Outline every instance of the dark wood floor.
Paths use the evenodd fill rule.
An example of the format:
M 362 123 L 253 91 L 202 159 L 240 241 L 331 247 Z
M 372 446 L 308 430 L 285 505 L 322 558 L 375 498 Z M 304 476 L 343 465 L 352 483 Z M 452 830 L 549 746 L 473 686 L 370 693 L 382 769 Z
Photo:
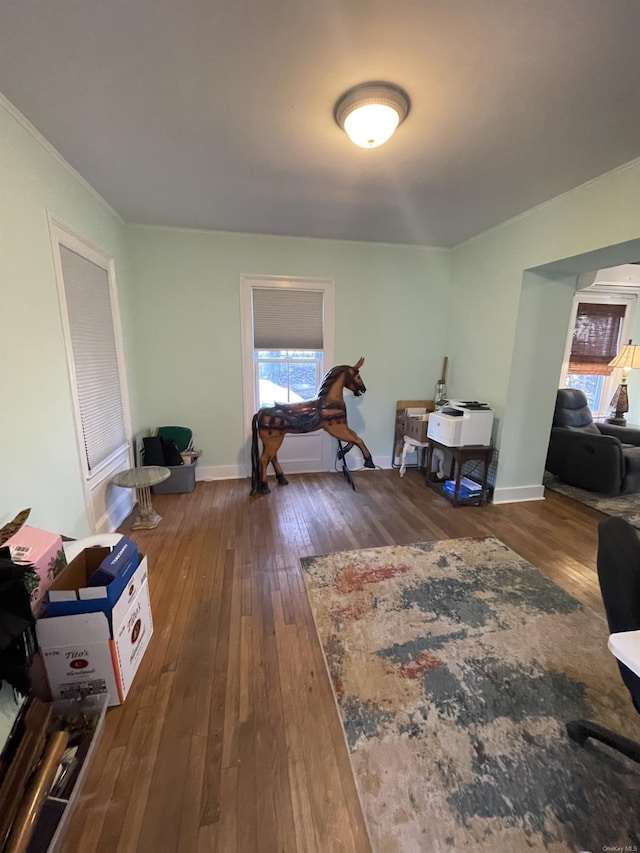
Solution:
M 271 495 L 250 499 L 248 480 L 199 483 L 192 494 L 157 496 L 153 505 L 164 517 L 156 530 L 131 532 L 126 523 L 122 528 L 148 556 L 155 633 L 125 705 L 108 711 L 105 732 L 64 846 L 65 853 L 173 853 L 245 853 L 365 851 L 369 848 L 340 725 L 298 565 L 300 556 L 373 546 L 469 536 L 494 535 L 587 605 L 602 613 L 595 567 L 599 513 L 551 491 L 539 502 L 457 509 L 426 487 L 414 469 L 401 479 L 396 471 L 364 471 L 355 474 L 358 491 L 353 493 L 339 474 L 293 476 L 287 488 L 274 487 Z

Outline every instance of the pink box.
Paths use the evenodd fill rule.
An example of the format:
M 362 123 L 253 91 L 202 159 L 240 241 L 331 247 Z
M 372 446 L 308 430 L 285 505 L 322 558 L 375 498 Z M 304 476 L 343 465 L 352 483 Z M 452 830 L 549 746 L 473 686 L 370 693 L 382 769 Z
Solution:
M 10 549 L 11 557 L 14 562 L 19 563 L 32 564 L 36 571 L 39 579 L 30 589 L 32 610 L 35 616 L 39 615 L 43 608 L 40 602 L 42 597 L 53 580 L 66 565 L 66 560 L 60 535 L 25 525 L 12 537 L 5 543 Z

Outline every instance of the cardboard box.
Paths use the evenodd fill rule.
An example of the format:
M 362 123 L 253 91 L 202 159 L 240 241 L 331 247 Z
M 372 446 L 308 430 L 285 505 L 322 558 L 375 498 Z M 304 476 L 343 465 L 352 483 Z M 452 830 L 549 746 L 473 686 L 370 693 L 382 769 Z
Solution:
M 109 705 L 117 705 L 124 702 L 153 633 L 153 624 L 149 597 L 147 559 L 143 556 L 140 563 L 110 610 L 76 612 L 71 615 L 49 616 L 39 619 L 36 624 L 36 631 L 51 693 L 54 699 L 109 693 Z M 87 565 L 98 555 L 86 555 L 86 551 L 78 555 L 69 565 L 73 573 L 86 572 Z M 76 598 L 77 606 L 93 606 L 95 599 Z M 77 560 L 81 568 L 74 566 Z
M 428 420 L 423 420 L 421 415 L 417 417 L 409 416 L 406 418 L 405 431 L 405 435 L 423 443 L 427 441 Z
M 32 611 L 37 617 L 42 611 L 42 604 L 41 600 L 50 585 L 67 563 L 63 548 L 61 535 L 25 525 L 4 544 L 9 545 L 12 560 L 17 563 L 32 564 L 38 576 L 38 580 L 30 590 Z
M 54 580 L 47 591 L 45 599 L 45 610 L 47 618 L 95 612 L 102 612 L 108 617 L 110 624 L 113 617 L 121 614 L 122 607 L 126 605 L 127 598 L 121 598 L 126 589 L 130 601 L 134 593 L 131 586 L 139 568 L 137 548 L 136 559 L 127 562 L 124 571 L 112 578 L 109 583 L 90 586 L 90 580 L 104 563 L 112 558 L 113 550 L 107 547 L 94 546 L 81 551 Z

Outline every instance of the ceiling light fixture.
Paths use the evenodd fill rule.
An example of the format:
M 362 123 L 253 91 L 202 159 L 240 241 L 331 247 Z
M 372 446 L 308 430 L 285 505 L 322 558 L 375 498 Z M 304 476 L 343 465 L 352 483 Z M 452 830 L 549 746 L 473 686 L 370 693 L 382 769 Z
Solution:
M 355 144 L 364 148 L 375 148 L 386 142 L 392 135 L 408 114 L 410 105 L 409 99 L 405 92 L 393 84 L 378 82 L 372 82 L 359 85 L 347 91 L 338 101 L 335 108 L 335 120 Z

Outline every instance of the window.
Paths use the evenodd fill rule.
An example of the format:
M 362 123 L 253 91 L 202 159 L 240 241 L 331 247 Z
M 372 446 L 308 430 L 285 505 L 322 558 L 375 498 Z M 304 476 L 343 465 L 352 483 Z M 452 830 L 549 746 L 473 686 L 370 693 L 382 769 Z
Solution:
M 571 328 L 561 386 L 584 390 L 590 408 L 594 416 L 603 416 L 608 412 L 610 400 L 619 381 L 609 363 L 619 351 L 629 319 L 629 307 L 633 300 L 627 297 L 617 297 L 608 299 L 603 295 L 592 294 L 576 296 L 575 316 Z
M 322 375 L 324 340 L 324 294 L 322 290 L 305 289 L 299 290 L 292 287 L 254 287 L 251 292 L 254 370 L 257 408 L 277 402 L 298 402 L 314 398 Z
M 112 260 L 50 216 L 49 223 L 61 318 L 66 350 L 71 394 L 73 405 L 82 482 L 89 527 L 97 533 L 113 529 L 130 513 L 132 497 L 128 490 L 108 489 L 113 473 L 131 466 L 131 428 L 123 358 L 114 264 Z
M 243 380 L 246 446 L 248 452 L 250 445 L 252 417 L 259 408 L 277 403 L 296 403 L 315 398 L 323 375 L 333 364 L 334 312 L 335 289 L 333 280 L 252 275 L 242 275 L 240 283 L 243 362 Z M 288 434 L 278 454 L 280 461 L 284 463 L 288 473 L 329 470 L 333 463 L 331 438 L 321 430 L 308 433 Z M 247 455 L 246 464 L 249 470 L 251 460 Z
M 64 245 L 59 245 L 76 389 L 87 471 L 92 471 L 127 444 L 127 440 L 111 301 L 111 294 L 108 270 L 96 264 Z
M 299 402 L 315 398 L 322 374 L 323 354 L 321 350 L 312 351 L 294 350 L 254 350 L 254 356 L 256 367 L 258 407 L 272 405 L 277 402 Z
M 587 375 L 576 373 L 567 374 L 565 387 L 580 389 L 585 393 L 591 411 L 595 412 L 600 410 L 604 386 L 604 376 L 592 375 Z

